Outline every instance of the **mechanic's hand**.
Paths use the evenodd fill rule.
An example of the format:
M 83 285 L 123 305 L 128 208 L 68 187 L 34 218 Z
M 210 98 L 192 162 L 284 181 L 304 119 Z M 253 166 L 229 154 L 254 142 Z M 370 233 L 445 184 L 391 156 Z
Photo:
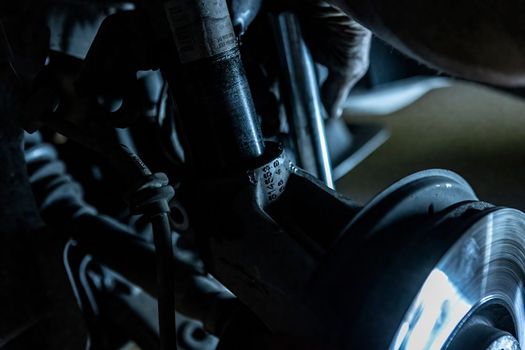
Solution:
M 262 0 L 253 0 L 249 1 L 243 0 L 228 0 L 228 5 L 231 18 L 236 34 L 239 36 L 243 35 L 258 14 L 261 8 L 262 4 Z
M 320 0 L 312 0 L 298 3 L 298 9 L 303 25 L 303 33 L 307 42 L 311 49 L 315 60 L 328 68 L 329 74 L 322 88 L 322 99 L 325 107 L 330 117 L 337 117 L 341 115 L 343 105 L 352 87 L 361 79 L 368 69 L 371 38 L 371 32 L 366 29 L 340 10 L 324 1 Z
M 371 38 L 371 33 L 339 9 L 322 0 L 290 0 L 284 7 L 290 7 L 300 15 L 303 25 L 303 31 L 305 38 L 313 53 L 315 60 L 328 68 L 329 74 L 322 88 L 322 99 L 327 112 L 330 117 L 339 117 L 342 113 L 342 107 L 351 89 L 359 79 L 361 79 L 368 69 Z M 261 1 L 228 0 L 233 23 L 238 34 L 243 33 L 254 19 L 261 6 Z

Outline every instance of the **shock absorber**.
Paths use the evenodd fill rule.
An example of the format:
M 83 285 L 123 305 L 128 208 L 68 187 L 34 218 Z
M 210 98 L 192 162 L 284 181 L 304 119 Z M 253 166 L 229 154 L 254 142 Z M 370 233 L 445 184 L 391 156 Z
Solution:
M 226 0 L 208 1 L 184 0 L 171 0 L 164 2 L 157 2 L 155 15 L 157 19 L 161 16 L 160 7 L 166 23 L 156 23 L 159 35 L 167 43 L 171 42 L 172 46 L 164 51 L 162 71 L 169 83 L 178 112 L 179 121 L 184 131 L 186 158 L 195 172 L 207 171 L 222 172 L 243 167 L 261 156 L 264 152 L 264 144 L 259 121 L 257 116 L 244 69 L 237 40 L 228 10 Z M 171 35 L 167 36 L 166 30 L 171 31 Z

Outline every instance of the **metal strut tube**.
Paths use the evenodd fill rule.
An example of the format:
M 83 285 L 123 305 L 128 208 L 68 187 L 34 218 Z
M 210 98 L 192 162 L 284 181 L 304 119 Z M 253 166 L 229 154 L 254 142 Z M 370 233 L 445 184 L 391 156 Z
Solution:
M 187 158 L 195 171 L 222 171 L 232 168 L 240 168 L 258 158 L 264 153 L 264 144 L 260 126 L 247 80 L 236 38 L 225 0 L 213 1 L 176 0 L 164 2 L 164 8 L 175 43 L 176 52 L 172 52 L 171 62 L 165 62 L 163 69 L 168 80 L 178 109 L 185 135 Z
M 303 39 L 299 21 L 295 14 L 286 12 L 279 15 L 273 21 L 274 29 L 281 58 L 282 69 L 286 79 L 286 93 L 288 97 L 289 105 L 287 106 L 293 133 L 296 140 L 295 145 L 298 155 L 299 166 L 317 177 L 329 187 L 334 188 L 332 168 L 327 143 L 322 108 L 322 104 L 319 93 L 319 86 L 312 57 Z

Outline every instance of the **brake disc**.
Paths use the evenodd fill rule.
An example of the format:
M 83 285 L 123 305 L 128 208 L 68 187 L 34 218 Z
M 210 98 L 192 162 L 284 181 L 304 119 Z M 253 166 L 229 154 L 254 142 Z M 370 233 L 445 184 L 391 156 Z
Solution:
M 516 210 L 500 208 L 478 201 L 470 186 L 456 174 L 433 170 L 416 174 L 399 182 L 374 199 L 350 224 L 346 233 L 327 258 L 309 292 L 311 300 L 324 300 L 315 305 L 322 319 L 335 321 L 329 323 L 332 343 L 346 349 L 436 350 L 516 350 L 525 345 L 524 323 L 525 315 L 523 282 L 525 278 L 525 214 Z
M 469 224 L 460 237 L 451 247 L 431 271 L 403 319 L 390 347 L 393 350 L 439 350 L 443 349 L 466 350 L 518 350 L 525 340 L 524 326 L 525 316 L 524 302 L 525 232 L 525 213 L 510 209 L 488 209 L 468 220 Z

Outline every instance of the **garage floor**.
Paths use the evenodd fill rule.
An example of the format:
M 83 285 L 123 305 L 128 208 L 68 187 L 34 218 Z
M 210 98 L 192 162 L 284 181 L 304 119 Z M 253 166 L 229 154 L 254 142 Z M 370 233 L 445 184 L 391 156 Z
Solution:
M 398 179 L 417 171 L 430 168 L 443 168 L 452 170 L 463 176 L 475 189 L 480 199 L 498 205 L 504 205 L 525 210 L 525 101 L 515 97 L 478 85 L 458 82 L 447 88 L 432 91 L 414 104 L 393 114 L 382 117 L 353 117 L 347 114 L 345 118 L 354 122 L 373 120 L 385 124 L 391 131 L 391 139 L 349 174 L 338 182 L 338 190 L 350 195 L 353 199 L 363 203 Z

